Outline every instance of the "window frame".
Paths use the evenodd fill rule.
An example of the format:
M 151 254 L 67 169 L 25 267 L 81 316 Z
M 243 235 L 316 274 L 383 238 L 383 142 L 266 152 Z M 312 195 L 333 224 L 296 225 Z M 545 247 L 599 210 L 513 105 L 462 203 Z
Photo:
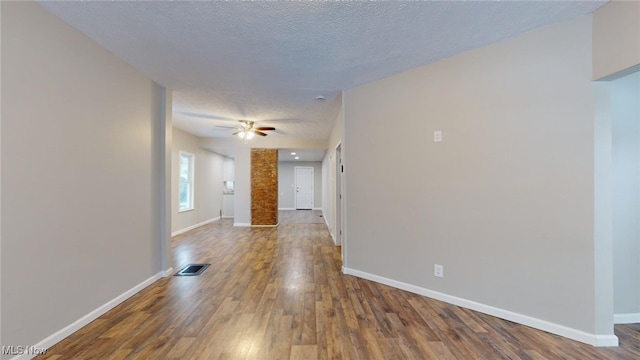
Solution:
M 179 151 L 178 166 L 178 213 L 182 212 L 191 211 L 195 209 L 195 203 L 194 199 L 195 189 L 195 183 L 194 179 L 195 169 L 195 155 L 191 153 L 184 151 Z M 181 192 L 181 188 L 183 184 L 188 184 L 188 202 L 187 207 L 182 207 L 180 199 Z M 182 157 L 186 157 L 188 160 L 188 177 L 187 181 L 182 181 L 181 174 Z

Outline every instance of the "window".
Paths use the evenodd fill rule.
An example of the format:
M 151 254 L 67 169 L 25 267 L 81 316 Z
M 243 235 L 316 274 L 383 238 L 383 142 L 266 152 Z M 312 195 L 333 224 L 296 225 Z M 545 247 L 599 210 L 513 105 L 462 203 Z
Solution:
M 186 211 L 194 209 L 194 159 L 194 155 L 192 154 L 180 151 L 179 156 L 179 165 L 180 169 L 179 180 L 179 211 Z

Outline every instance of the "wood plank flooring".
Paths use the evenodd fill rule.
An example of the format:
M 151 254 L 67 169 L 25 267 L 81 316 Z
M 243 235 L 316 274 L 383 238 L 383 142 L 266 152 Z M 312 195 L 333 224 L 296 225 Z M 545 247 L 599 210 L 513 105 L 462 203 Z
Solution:
M 340 249 L 333 246 L 325 224 L 305 223 L 282 224 L 276 228 L 234 228 L 231 221 L 226 219 L 196 229 L 172 239 L 174 269 L 178 270 L 189 263 L 212 263 L 202 275 L 195 277 L 172 277 L 158 281 L 53 347 L 41 359 L 640 359 L 640 325 L 616 326 L 616 332 L 622 344 L 617 348 L 596 348 L 507 321 L 354 277 L 341 274 Z

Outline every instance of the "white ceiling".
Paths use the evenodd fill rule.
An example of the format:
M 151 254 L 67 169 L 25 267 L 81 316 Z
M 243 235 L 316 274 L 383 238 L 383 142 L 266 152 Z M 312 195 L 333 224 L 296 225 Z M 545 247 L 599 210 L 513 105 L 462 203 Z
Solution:
M 113 2 L 39 2 L 44 7 L 158 83 L 173 89 L 174 126 L 203 137 L 228 137 L 234 131 L 215 126 L 235 126 L 235 119 L 249 119 L 278 128 L 269 137 L 289 137 L 327 140 L 341 103 L 341 90 L 350 88 L 547 25 L 589 13 L 606 3 L 601 1 L 372 2 Z M 325 101 L 314 100 L 319 95 L 325 96 Z
M 326 153 L 327 149 L 279 149 L 278 154 L 278 162 L 289 161 L 297 162 L 308 161 L 322 161 Z M 295 159 L 296 156 L 300 159 Z M 295 155 L 291 154 L 295 152 Z
M 322 161 L 328 149 L 320 148 L 280 148 L 278 151 L 278 162 L 318 162 Z M 220 147 L 218 148 L 210 148 L 210 150 L 230 158 L 235 158 L 235 148 L 229 147 Z

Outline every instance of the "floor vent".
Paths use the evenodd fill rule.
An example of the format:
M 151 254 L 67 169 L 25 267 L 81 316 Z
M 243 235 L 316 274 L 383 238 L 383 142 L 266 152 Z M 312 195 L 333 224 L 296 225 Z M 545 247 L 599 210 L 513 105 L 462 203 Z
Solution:
M 201 274 L 204 270 L 210 266 L 210 264 L 189 264 L 176 273 L 174 276 L 196 276 Z

